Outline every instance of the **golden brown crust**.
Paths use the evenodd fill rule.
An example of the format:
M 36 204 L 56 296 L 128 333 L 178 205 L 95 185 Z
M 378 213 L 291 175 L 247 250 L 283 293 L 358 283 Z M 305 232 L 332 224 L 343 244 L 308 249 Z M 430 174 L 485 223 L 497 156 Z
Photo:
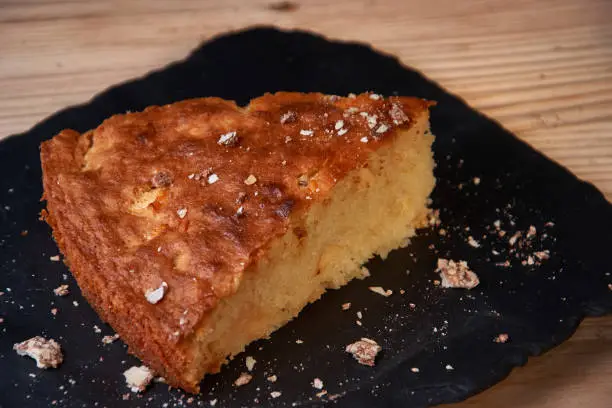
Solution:
M 414 98 L 394 97 L 384 99 L 368 93 L 348 99 L 317 94 L 279 93 L 254 99 L 244 110 L 231 102 L 215 98 L 194 99 L 160 107 L 151 107 L 142 112 L 112 116 L 94 130 L 82 135 L 68 129 L 41 145 L 44 190 L 48 213 L 46 219 L 53 229 L 55 238 L 85 296 L 102 317 L 112 325 L 136 354 L 173 384 L 192 391 L 198 387 L 180 376 L 189 362 L 185 341 L 221 299 L 235 292 L 245 269 L 257 260 L 270 241 L 287 232 L 289 215 L 304 211 L 315 201 L 324 200 L 332 187 L 350 171 L 365 164 L 369 153 L 392 140 L 397 130 L 410 128 L 416 118 L 426 112 L 431 103 Z M 150 304 L 144 294 L 160 286 L 165 281 L 169 287 L 160 303 Z

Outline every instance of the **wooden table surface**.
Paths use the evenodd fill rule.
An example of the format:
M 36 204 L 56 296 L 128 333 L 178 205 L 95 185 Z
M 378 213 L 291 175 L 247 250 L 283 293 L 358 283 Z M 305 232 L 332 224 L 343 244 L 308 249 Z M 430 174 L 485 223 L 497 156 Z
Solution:
M 503 0 L 472 1 L 436 0 L 419 1 L 331 0 L 276 2 L 272 0 L 142 0 L 118 1 L 38 0 L 0 0 L 0 138 L 22 132 L 58 109 L 85 101 L 107 87 L 182 58 L 201 42 L 216 34 L 258 24 L 314 30 L 331 38 L 367 42 L 417 68 L 499 122 L 539 150 L 597 186 L 611 200 L 612 194 L 612 1 L 582 0 Z M 544 356 L 532 358 L 526 367 L 514 370 L 508 380 L 454 407 L 612 407 L 612 317 L 586 319 L 572 339 Z

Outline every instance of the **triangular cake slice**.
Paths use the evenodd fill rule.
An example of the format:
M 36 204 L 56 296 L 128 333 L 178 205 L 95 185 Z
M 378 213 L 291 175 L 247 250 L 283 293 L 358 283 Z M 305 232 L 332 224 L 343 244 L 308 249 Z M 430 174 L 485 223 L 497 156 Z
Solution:
M 371 93 L 341 97 L 320 94 L 278 93 L 255 98 L 245 109 L 220 98 L 195 99 L 111 117 L 94 130 L 82 134 L 68 129 L 41 145 L 46 219 L 71 271 L 88 301 L 128 344 L 131 351 L 172 385 L 195 393 L 204 374 L 217 372 L 230 356 L 241 352 L 248 343 L 266 336 L 297 315 L 305 305 L 318 299 L 327 289 L 340 287 L 361 274 L 360 266 L 375 254 L 383 256 L 406 243 L 426 214 L 426 203 L 434 183 L 428 108 L 433 103 L 411 97 L 383 97 Z

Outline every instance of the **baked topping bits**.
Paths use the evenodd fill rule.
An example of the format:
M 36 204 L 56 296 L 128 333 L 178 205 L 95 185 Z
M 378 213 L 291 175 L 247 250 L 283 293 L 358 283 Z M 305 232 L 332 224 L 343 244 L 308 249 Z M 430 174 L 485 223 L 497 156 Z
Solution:
M 387 297 L 391 296 L 393 293 L 393 291 L 389 289 L 390 290 L 386 290 L 379 286 L 372 286 L 368 288 L 371 291 L 380 295 Z
M 312 384 L 313 388 L 320 390 L 323 389 L 324 385 L 321 379 L 317 378 L 314 378 Z
M 248 371 L 252 371 L 256 362 L 256 360 L 251 356 L 247 356 L 245 360 L 245 364 L 248 370 Z
M 282 394 L 281 392 L 277 391 L 272 391 L 270 394 L 271 397 L 275 399 L 276 398 L 280 397 Z
M 237 209 L 236 214 L 236 216 L 241 217 L 244 215 L 244 208 L 245 207 L 241 206 Z
M 510 238 L 508 242 L 510 246 L 514 246 L 515 245 L 517 241 L 521 236 L 522 235 L 520 231 L 518 231 L 511 237 Z
M 293 140 L 292 139 L 290 136 L 286 136 L 285 139 L 285 143 L 288 143 Z
M 217 174 L 213 173 L 208 176 L 207 181 L 208 184 L 213 184 L 219 180 L 219 176 L 218 178 Z
M 339 130 L 343 128 L 344 126 L 344 121 L 342 120 L 337 120 L 334 126 L 335 130 Z
M 500 334 L 494 338 L 494 342 L 497 343 L 506 343 L 509 339 L 509 335 L 506 333 L 502 333 Z
M 341 128 L 343 129 L 338 130 L 337 134 L 338 136 L 342 136 L 348 132 L 349 131 L 345 128 Z
M 67 284 L 63 284 L 54 289 L 54 294 L 57 296 L 65 296 L 69 294 L 69 287 Z
M 389 111 L 389 115 L 393 121 L 394 125 L 400 125 L 405 122 L 409 120 L 408 116 L 406 115 L 401 107 L 401 106 L 396 103 L 393 103 L 392 106 L 391 110 Z
M 445 288 L 460 288 L 471 289 L 475 287 L 479 284 L 479 278 L 474 272 L 469 269 L 467 262 L 463 261 L 456 262 L 452 260 L 441 259 L 438 259 L 438 263 L 436 271 L 439 272 L 442 280 L 441 286 Z
M 148 302 L 152 304 L 156 304 L 163 299 L 164 296 L 168 288 L 168 284 L 166 282 L 162 282 L 162 284 L 156 289 L 152 290 L 148 290 L 145 294 L 145 296 Z
M 369 128 L 372 129 L 377 125 L 378 116 L 376 115 L 371 115 L 366 112 L 362 112 L 359 114 L 363 116 L 366 118 L 367 122 Z M 365 114 L 365 115 L 362 114 L 366 113 Z
M 236 131 L 231 131 L 220 136 L 220 137 L 217 143 L 220 145 L 229 146 L 235 145 L 238 140 L 237 133 Z
M 350 309 L 351 305 L 351 303 L 349 302 L 342 304 L 342 310 L 344 310 L 345 311 Z
M 368 143 L 368 138 L 364 136 L 364 138 L 363 136 L 360 140 L 360 142 L 364 143 Z
M 48 258 L 52 261 L 56 262 L 60 261 L 60 259 L 59 255 L 54 255 L 56 256 L 51 256 Z
M 159 171 L 154 174 L 151 179 L 151 184 L 153 188 L 167 187 L 171 185 L 173 181 L 173 178 L 171 174 L 167 172 L 163 171 Z
M 379 100 L 381 99 L 381 95 L 380 95 L 373 93 L 369 95 L 369 98 L 373 100 Z
M 140 366 L 133 366 L 125 371 L 123 374 L 127 385 L 131 390 L 133 392 L 140 392 L 144 391 L 153 379 L 154 377 L 153 371 L 146 366 L 142 365 Z
M 377 354 L 383 349 L 375 341 L 367 338 L 361 338 L 361 340 L 357 341 L 346 346 L 345 351 L 352 354 L 355 359 L 361 364 L 369 366 L 374 366 Z
M 102 338 L 101 341 L 104 345 L 110 344 L 119 339 L 119 334 L 116 334 L 112 335 L 107 335 Z
M 234 381 L 234 385 L 237 387 L 239 387 L 248 384 L 252 379 L 252 375 L 242 372 L 239 377 Z
M 36 362 L 37 367 L 45 369 L 52 367 L 55 368 L 63 362 L 63 356 L 60 345 L 52 339 L 47 340 L 41 336 L 36 336 L 19 343 L 14 344 L 13 349 L 21 356 L 27 356 L 33 358 Z
M 376 130 L 376 133 L 381 134 L 386 132 L 389 128 L 389 126 L 385 124 L 381 124 Z
M 301 131 L 300 129 L 300 135 L 309 137 L 313 135 L 315 131 L 311 130 L 302 129 Z
M 257 178 L 253 175 L 251 173 L 244 181 L 244 183 L 247 185 L 252 185 L 256 183 L 257 182 Z
M 296 120 L 296 116 L 295 112 L 291 111 L 288 111 L 280 116 L 280 122 L 281 124 L 290 123 Z
M 187 213 L 187 209 L 185 208 L 181 208 L 177 210 L 177 214 L 180 219 L 186 218 L 185 217 Z

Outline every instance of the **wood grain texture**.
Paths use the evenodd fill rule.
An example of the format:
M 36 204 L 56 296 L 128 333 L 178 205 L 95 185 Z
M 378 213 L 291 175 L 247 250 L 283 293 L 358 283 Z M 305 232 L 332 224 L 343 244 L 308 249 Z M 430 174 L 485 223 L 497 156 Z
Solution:
M 612 0 L 499 0 L 465 1 L 443 0 L 414 1 L 338 0 L 294 1 L 290 11 L 279 10 L 274 0 L 142 0 L 118 1 L 36 0 L 0 0 L 0 138 L 22 132 L 58 109 L 85 101 L 110 85 L 141 75 L 187 55 L 196 45 L 220 33 L 258 24 L 313 30 L 334 39 L 365 41 L 382 51 L 397 55 L 403 62 L 417 68 L 499 122 L 539 150 L 597 186 L 611 200 L 612 194 Z M 507 380 L 485 392 L 453 407 L 575 407 L 586 404 L 591 408 L 611 406 L 612 387 L 612 317 L 585 320 L 574 337 L 547 355 L 531 359 L 526 367 L 515 370 Z

